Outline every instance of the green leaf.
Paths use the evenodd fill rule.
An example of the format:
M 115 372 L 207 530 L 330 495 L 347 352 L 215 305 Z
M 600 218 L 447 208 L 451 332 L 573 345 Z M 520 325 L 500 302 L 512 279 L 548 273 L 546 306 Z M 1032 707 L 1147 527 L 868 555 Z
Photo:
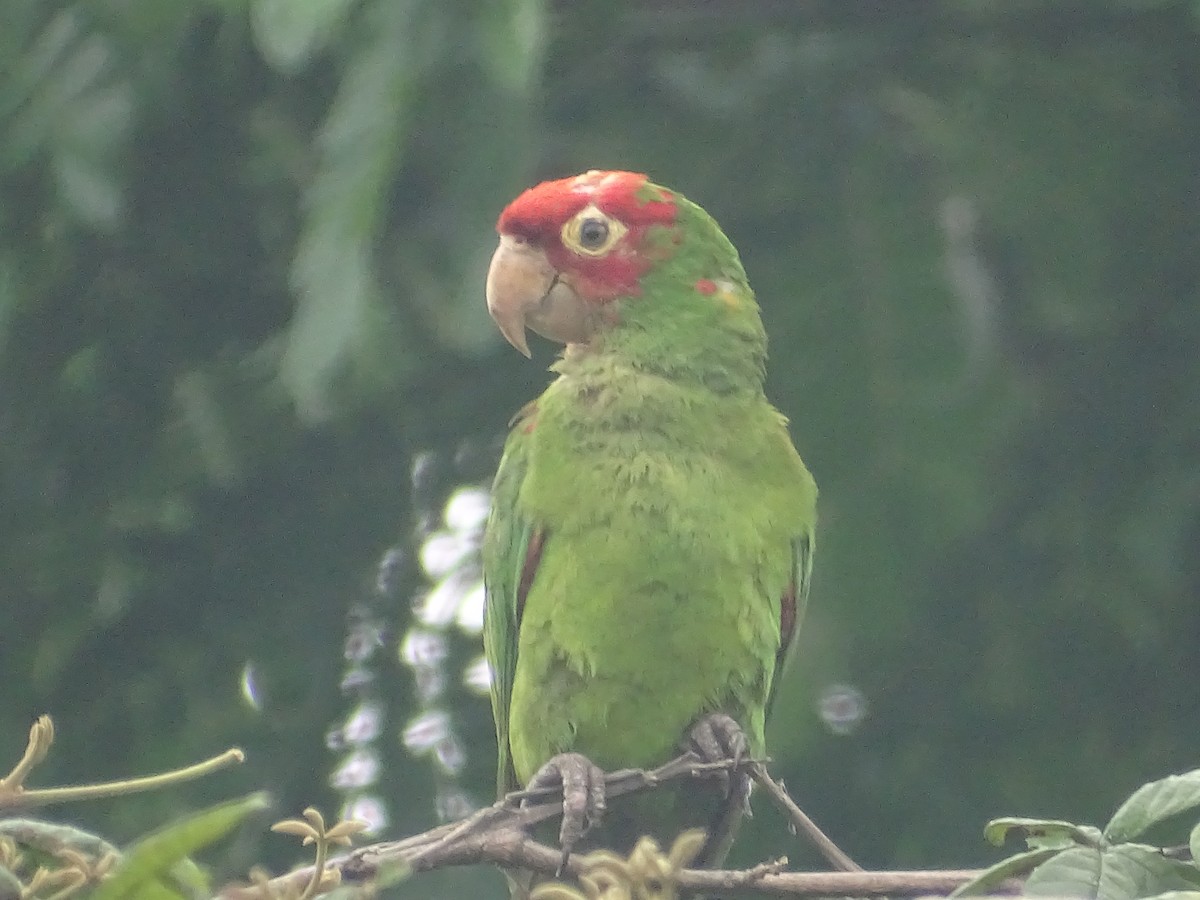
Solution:
M 95 226 L 108 227 L 115 223 L 123 210 L 123 185 L 115 175 L 110 166 L 81 154 L 61 153 L 54 160 L 53 170 L 62 200 L 80 222 Z
M 1200 805 L 1200 768 L 1181 775 L 1172 776 L 1146 784 L 1133 793 L 1114 814 L 1104 830 L 1104 834 L 1113 844 L 1132 840 L 1157 823 Z
M 115 854 L 119 852 L 115 846 L 99 836 L 75 827 L 54 822 L 27 818 L 14 818 L 0 821 L 0 835 L 9 838 L 20 848 L 37 854 L 39 859 L 44 855 L 52 857 L 57 856 L 63 849 L 70 849 L 92 858 L 99 858 L 110 853 Z
M 1170 891 L 1194 889 L 1200 882 L 1200 872 L 1187 863 L 1166 858 L 1156 848 L 1134 844 L 1124 844 L 1103 850 L 1079 847 L 1061 852 L 1034 870 L 1025 883 L 1025 894 L 1031 896 L 1085 897 L 1097 900 L 1133 900 Z
M 995 893 L 1001 884 L 1008 878 L 1024 876 L 1037 866 L 1047 861 L 1061 851 L 1055 849 L 1038 849 L 1016 854 L 988 868 L 975 878 L 954 890 L 949 897 L 969 897 Z
M 135 897 L 157 897 L 180 896 L 161 881 L 186 857 L 223 837 L 249 815 L 267 807 L 268 801 L 266 794 L 258 793 L 241 799 L 221 804 L 170 825 L 145 837 L 131 848 L 113 874 L 100 885 L 92 896 L 93 900 L 128 900 Z
M 1102 842 L 1101 831 L 1091 826 L 1081 826 L 1067 821 L 1017 817 L 1006 817 L 993 820 L 986 825 L 984 832 L 985 839 L 996 846 L 1002 846 L 1012 830 L 1021 831 L 1031 849 L 1065 849 L 1076 846 L 1098 847 Z
M 1179 891 L 1169 891 L 1154 895 L 1142 900 L 1200 900 L 1200 891 L 1190 890 L 1181 890 Z
M 297 72 L 326 46 L 335 35 L 357 0 L 254 0 L 250 10 L 252 31 L 259 49 L 270 64 L 285 73 Z
M 57 138 L 53 146 L 53 170 L 59 194 L 64 204 L 80 222 L 96 227 L 113 227 L 124 208 L 124 174 L 121 169 L 120 158 L 133 121 L 135 102 L 131 85 L 123 80 L 115 80 L 110 76 L 109 81 L 91 86 L 73 102 L 56 127 Z
M 184 858 L 171 867 L 169 874 L 164 880 L 173 886 L 180 888 L 182 892 L 190 896 L 199 897 L 209 897 L 209 878 L 206 872 L 190 858 Z M 160 882 L 152 882 L 151 885 L 156 885 Z
M 406 133 L 416 81 L 409 25 L 411 3 L 377 1 L 368 18 L 372 25 L 347 70 L 319 138 L 321 163 L 306 196 L 308 215 L 290 275 L 299 303 L 287 336 L 279 373 L 302 418 L 314 422 L 330 415 L 330 387 L 354 363 L 385 315 L 372 256 L 380 230 L 384 201 L 392 184 Z
M 478 11 L 480 17 L 477 25 L 480 48 L 480 62 L 495 80 L 514 93 L 525 94 L 538 86 L 545 54 L 546 38 L 546 0 L 496 0 L 479 6 Z

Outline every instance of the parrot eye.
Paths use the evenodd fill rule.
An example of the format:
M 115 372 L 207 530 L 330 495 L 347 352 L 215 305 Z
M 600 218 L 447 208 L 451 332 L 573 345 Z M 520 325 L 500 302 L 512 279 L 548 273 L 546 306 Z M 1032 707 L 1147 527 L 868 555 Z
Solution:
M 628 230 L 623 223 L 605 214 L 593 204 L 590 204 L 563 225 L 561 233 L 562 242 L 565 247 L 577 254 L 592 257 L 600 257 L 609 253 Z
M 593 251 L 603 246 L 607 239 L 609 232 L 608 224 L 600 219 L 590 218 L 583 221 L 580 226 L 579 241 L 582 247 Z

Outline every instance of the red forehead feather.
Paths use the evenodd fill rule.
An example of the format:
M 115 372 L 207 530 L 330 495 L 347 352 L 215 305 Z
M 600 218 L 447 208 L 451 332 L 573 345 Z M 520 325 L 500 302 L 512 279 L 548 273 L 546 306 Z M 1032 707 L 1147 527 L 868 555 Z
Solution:
M 670 194 L 660 190 L 648 197 L 642 189 L 647 183 L 647 176 L 637 173 L 618 171 L 592 171 L 576 176 L 542 183 L 525 191 L 509 204 L 502 213 L 497 224 L 497 231 L 502 234 L 515 234 L 530 238 L 547 237 L 558 232 L 564 223 L 587 205 L 592 204 L 632 228 L 644 227 L 655 224 L 671 224 L 675 219 L 676 207 Z

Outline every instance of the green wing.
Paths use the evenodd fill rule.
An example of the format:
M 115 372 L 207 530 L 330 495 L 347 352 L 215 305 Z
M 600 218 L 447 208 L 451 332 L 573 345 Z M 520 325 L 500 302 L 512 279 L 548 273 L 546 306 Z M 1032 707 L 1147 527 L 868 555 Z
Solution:
M 529 442 L 524 423 L 535 412 L 535 403 L 530 403 L 516 415 L 492 489 L 491 508 L 484 540 L 483 555 L 486 602 L 484 637 L 485 652 L 492 672 L 491 696 L 498 748 L 497 789 L 499 797 L 519 787 L 513 767 L 509 742 L 509 717 L 511 696 L 516 667 L 521 607 L 541 549 L 541 532 L 518 512 L 518 498 L 528 465 Z
M 781 644 L 776 656 L 776 663 L 766 706 L 766 715 L 769 719 L 773 701 L 783 676 L 795 653 L 796 639 L 807 607 L 813 562 L 814 532 L 810 530 L 792 540 L 793 573 L 792 581 L 781 601 Z

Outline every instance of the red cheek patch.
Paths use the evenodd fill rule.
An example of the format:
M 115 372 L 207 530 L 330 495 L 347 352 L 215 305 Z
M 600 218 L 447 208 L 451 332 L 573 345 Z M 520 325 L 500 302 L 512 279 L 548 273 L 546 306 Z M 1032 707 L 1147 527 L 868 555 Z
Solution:
M 713 280 L 703 278 L 695 281 L 695 289 L 700 293 L 707 296 L 714 294 L 717 290 L 717 286 Z

